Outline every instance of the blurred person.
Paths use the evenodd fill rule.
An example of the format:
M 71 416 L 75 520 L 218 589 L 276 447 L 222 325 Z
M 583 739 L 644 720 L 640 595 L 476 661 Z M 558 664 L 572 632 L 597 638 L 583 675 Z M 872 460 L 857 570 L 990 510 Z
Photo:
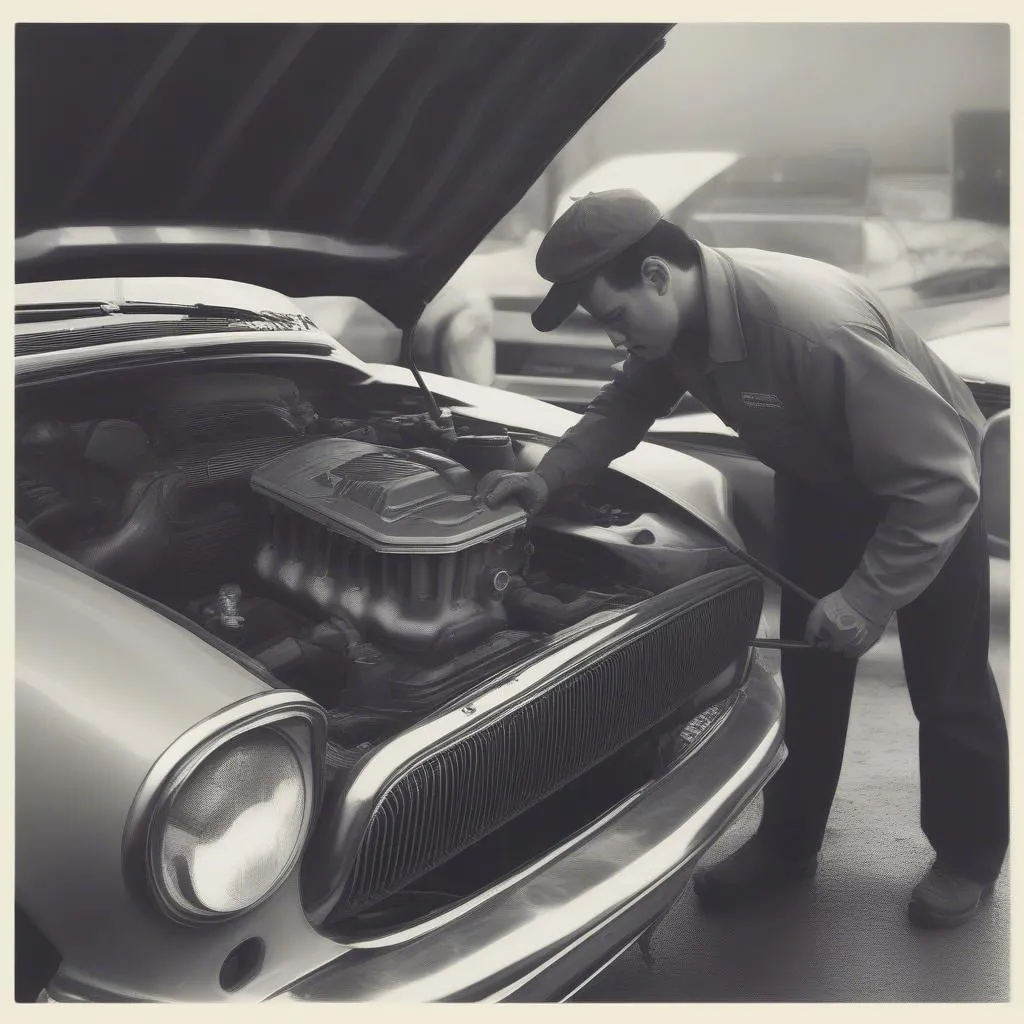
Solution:
M 489 386 L 493 384 L 495 376 L 495 344 L 493 334 L 493 304 L 485 292 L 471 283 L 453 280 L 426 306 L 414 333 L 413 356 L 419 369 Z M 346 296 L 315 296 L 294 300 L 320 327 L 360 358 L 368 362 L 397 363 L 401 353 L 401 331 L 364 301 Z
M 560 487 L 581 483 L 635 446 L 687 390 L 727 423 L 775 474 L 778 563 L 783 574 L 821 599 L 811 610 L 787 592 L 782 593 L 781 636 L 806 639 L 816 649 L 782 653 L 788 759 L 764 790 L 764 809 L 757 833 L 725 861 L 696 873 L 695 889 L 705 909 L 740 903 L 813 877 L 840 771 L 858 659 L 878 641 L 893 615 L 897 618 L 907 685 L 919 726 L 921 825 L 937 855 L 907 904 L 911 919 L 921 926 L 953 926 L 971 918 L 999 875 L 1008 843 L 1008 743 L 1003 711 L 989 663 L 989 555 L 979 502 L 980 445 L 984 420 L 968 389 L 859 277 L 812 259 L 753 249 L 720 250 L 701 244 L 661 218 L 657 207 L 634 190 L 592 193 L 574 203 L 549 230 L 536 255 L 537 272 L 553 285 L 532 316 L 538 330 L 553 330 L 580 304 L 604 328 L 612 344 L 627 351 L 625 365 L 532 472 L 493 471 L 480 481 L 478 494 L 489 506 L 513 498 L 534 512 Z

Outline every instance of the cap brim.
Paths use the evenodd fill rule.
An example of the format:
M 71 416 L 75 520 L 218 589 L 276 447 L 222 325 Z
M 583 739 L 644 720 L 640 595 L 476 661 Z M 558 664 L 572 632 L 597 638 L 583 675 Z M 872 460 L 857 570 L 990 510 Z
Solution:
M 541 332 L 551 331 L 562 324 L 571 314 L 578 305 L 581 294 L 581 285 L 575 282 L 557 283 L 552 286 L 546 296 L 533 312 L 531 317 L 534 327 Z

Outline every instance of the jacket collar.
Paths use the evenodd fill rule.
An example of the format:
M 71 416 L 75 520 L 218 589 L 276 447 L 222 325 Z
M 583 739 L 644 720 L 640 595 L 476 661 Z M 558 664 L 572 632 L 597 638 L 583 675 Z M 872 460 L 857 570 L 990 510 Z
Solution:
M 735 273 L 731 260 L 718 249 L 697 242 L 704 288 L 707 318 L 708 346 L 708 358 L 710 363 L 729 363 L 743 360 L 748 355 L 736 298 Z

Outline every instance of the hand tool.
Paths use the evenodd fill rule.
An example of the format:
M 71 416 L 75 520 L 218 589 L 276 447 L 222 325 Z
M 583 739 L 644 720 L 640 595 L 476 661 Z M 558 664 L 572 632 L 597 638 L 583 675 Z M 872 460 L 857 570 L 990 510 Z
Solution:
M 818 599 L 802 588 L 743 549 L 722 538 L 727 550 L 750 567 L 761 576 L 774 582 L 784 589 L 802 599 L 812 608 L 817 605 Z M 766 638 L 756 637 L 749 642 L 749 646 L 785 650 L 813 650 L 818 648 L 804 641 L 786 640 L 775 638 Z
M 752 568 L 760 575 L 772 581 L 804 601 L 812 608 L 818 603 L 818 599 L 805 590 L 740 547 L 733 544 L 723 537 L 722 541 L 729 552 Z
M 786 640 L 775 638 L 756 637 L 749 641 L 748 646 L 762 648 L 786 650 L 804 650 L 817 649 L 815 646 L 803 641 Z

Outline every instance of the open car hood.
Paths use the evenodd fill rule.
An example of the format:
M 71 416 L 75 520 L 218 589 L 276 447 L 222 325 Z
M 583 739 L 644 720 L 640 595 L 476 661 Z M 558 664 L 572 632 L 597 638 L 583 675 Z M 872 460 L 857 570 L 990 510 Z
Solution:
M 347 294 L 364 299 L 399 326 L 409 326 L 485 235 L 515 205 L 562 147 L 617 87 L 660 49 L 669 26 L 637 24 L 528 25 L 382 24 L 19 24 L 16 36 L 16 280 L 23 281 L 76 277 L 199 276 L 243 280 L 290 295 Z

